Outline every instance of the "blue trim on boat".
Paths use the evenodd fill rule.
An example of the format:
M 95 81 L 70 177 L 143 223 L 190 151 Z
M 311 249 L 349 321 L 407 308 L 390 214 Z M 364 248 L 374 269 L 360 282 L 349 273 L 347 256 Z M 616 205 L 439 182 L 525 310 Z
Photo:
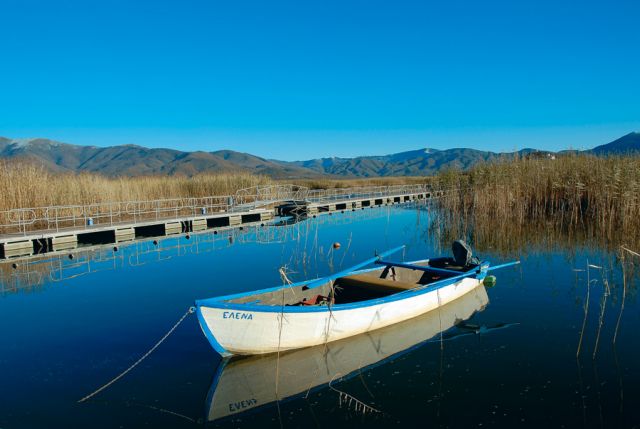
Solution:
M 201 311 L 200 305 L 196 301 L 196 314 L 201 328 L 204 334 L 209 341 L 214 350 L 223 357 L 229 357 L 233 355 L 233 354 L 229 352 L 218 342 L 208 326 Z
M 194 301 L 196 305 L 210 306 L 218 302 L 241 298 L 248 296 L 256 295 L 276 291 L 287 288 L 293 288 L 305 285 L 323 278 L 318 278 L 314 279 L 297 282 L 287 285 L 281 285 L 263 289 L 237 293 L 233 294 L 225 295 L 198 300 Z M 353 272 L 349 274 L 362 274 L 378 270 L 381 268 L 379 267 L 374 267 L 372 268 L 364 269 Z M 415 264 L 424 263 L 428 261 L 428 259 L 419 260 L 410 262 L 408 263 Z
M 484 279 L 489 268 L 489 263 L 483 263 L 479 268 L 450 278 L 431 283 L 425 286 L 396 293 L 385 297 L 353 303 L 343 304 L 338 304 L 331 306 L 331 311 L 341 311 L 373 306 L 433 292 L 447 286 L 449 286 L 465 278 L 474 277 L 479 280 Z M 206 307 L 239 311 L 252 312 L 304 313 L 311 312 L 329 312 L 329 306 L 291 306 L 269 305 L 258 305 L 243 303 L 231 303 L 223 301 L 221 298 L 196 301 L 196 305 Z M 243 294 L 241 296 L 256 295 L 264 291 L 256 291 Z M 294 285 L 287 285 L 270 289 L 269 291 L 279 290 L 285 287 L 290 287 Z M 375 268 L 367 271 L 372 271 L 380 268 Z

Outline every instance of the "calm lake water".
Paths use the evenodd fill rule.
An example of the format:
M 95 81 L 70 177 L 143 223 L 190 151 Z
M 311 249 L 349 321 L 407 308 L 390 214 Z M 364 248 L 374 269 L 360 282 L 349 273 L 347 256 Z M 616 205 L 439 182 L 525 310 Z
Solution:
M 322 276 L 370 257 L 376 252 L 406 243 L 406 252 L 394 258 L 409 260 L 450 253 L 430 232 L 431 214 L 422 207 L 389 207 L 325 216 L 289 225 L 260 227 L 161 240 L 156 247 L 151 241 L 86 253 L 77 252 L 72 260 L 65 255 L 11 268 L 9 264 L 2 265 L 0 297 L 0 428 L 38 428 L 341 427 L 405 425 L 427 427 L 640 427 L 640 341 L 640 317 L 634 279 L 628 279 L 624 310 L 620 317 L 623 291 L 621 271 L 615 255 L 592 249 L 551 250 L 531 249 L 510 259 L 521 259 L 523 265 L 495 272 L 498 284 L 430 314 L 398 326 L 329 345 L 283 354 L 222 362 L 205 339 L 193 314 L 150 356 L 119 381 L 84 404 L 76 402 L 124 370 L 154 345 L 197 299 L 282 284 L 278 268 L 285 265 L 293 281 Z M 580 356 L 575 358 L 585 318 L 584 305 L 587 294 L 587 275 L 592 279 Z M 496 264 L 507 259 L 483 250 L 479 256 Z M 334 241 L 343 244 L 339 250 L 331 249 Z M 602 267 L 587 270 L 587 262 Z

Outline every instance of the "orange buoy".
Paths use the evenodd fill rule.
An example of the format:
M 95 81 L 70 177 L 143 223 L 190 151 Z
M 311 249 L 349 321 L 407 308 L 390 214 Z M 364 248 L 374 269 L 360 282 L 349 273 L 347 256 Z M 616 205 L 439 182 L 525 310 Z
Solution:
M 338 242 L 334 242 L 333 244 L 333 248 L 335 249 L 339 249 L 341 246 L 342 245 Z

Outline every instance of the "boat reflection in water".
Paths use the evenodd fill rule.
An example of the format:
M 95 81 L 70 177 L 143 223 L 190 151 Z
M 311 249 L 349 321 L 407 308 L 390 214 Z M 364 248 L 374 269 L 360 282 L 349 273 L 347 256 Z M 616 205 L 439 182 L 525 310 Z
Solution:
M 457 325 L 461 327 L 461 335 L 481 332 L 486 329 L 464 324 L 475 312 L 483 310 L 489 302 L 485 287 L 479 286 L 456 300 L 422 316 L 384 328 L 356 336 L 318 346 L 275 354 L 236 358 L 221 361 L 207 398 L 207 420 L 211 422 L 269 405 L 275 405 L 276 401 L 284 400 L 330 384 L 334 385 L 339 381 L 390 360 L 427 343 L 436 335 Z M 276 373 L 280 378 L 276 384 Z

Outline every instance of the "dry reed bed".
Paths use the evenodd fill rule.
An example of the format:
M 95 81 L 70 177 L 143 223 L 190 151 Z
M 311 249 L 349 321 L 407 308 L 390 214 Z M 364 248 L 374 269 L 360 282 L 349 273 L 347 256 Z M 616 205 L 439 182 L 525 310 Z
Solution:
M 588 155 L 568 155 L 554 159 L 520 159 L 480 165 L 465 174 L 448 173 L 439 178 L 442 183 L 459 187 L 463 190 L 458 193 L 450 193 L 440 201 L 448 227 L 460 234 L 467 235 L 483 236 L 490 241 L 491 236 L 517 239 L 528 234 L 530 241 L 532 231 L 551 239 L 559 235 L 568 239 L 594 239 L 615 246 L 626 243 L 636 246 L 640 241 L 640 157 L 632 156 L 602 158 Z
M 407 177 L 376 177 L 352 179 L 331 179 L 327 178 L 309 179 L 301 179 L 295 180 L 295 184 L 307 187 L 310 189 L 322 189 L 345 188 L 371 186 L 386 186 L 420 184 L 430 183 L 434 180 L 433 177 L 423 176 L 411 176 Z
M 258 175 L 242 172 L 235 173 L 201 174 L 190 178 L 183 176 L 107 177 L 98 174 L 82 173 L 54 173 L 42 166 L 32 163 L 16 161 L 0 161 L 0 181 L 5 184 L 5 190 L 0 196 L 0 212 L 17 208 L 43 207 L 57 205 L 82 205 L 109 202 L 233 195 L 237 190 L 255 186 L 289 182 L 292 181 L 277 181 L 266 176 Z M 391 177 L 387 178 L 355 179 L 306 179 L 294 180 L 295 184 L 305 186 L 311 189 L 346 188 L 361 186 L 380 186 L 425 183 L 426 177 Z
M 15 162 L 0 162 L 0 179 L 5 187 L 0 196 L 0 211 L 28 207 L 42 207 L 56 205 L 79 205 L 106 202 L 147 200 L 171 198 L 183 198 L 233 194 L 239 189 L 272 183 L 268 177 L 246 173 L 205 174 L 190 178 L 179 176 L 120 177 L 112 178 L 94 174 L 53 173 L 45 168 L 34 164 Z

